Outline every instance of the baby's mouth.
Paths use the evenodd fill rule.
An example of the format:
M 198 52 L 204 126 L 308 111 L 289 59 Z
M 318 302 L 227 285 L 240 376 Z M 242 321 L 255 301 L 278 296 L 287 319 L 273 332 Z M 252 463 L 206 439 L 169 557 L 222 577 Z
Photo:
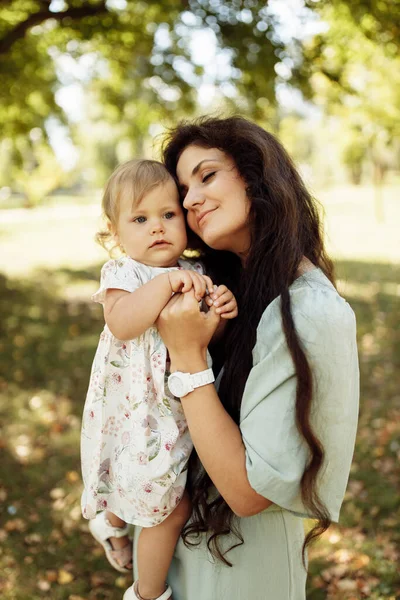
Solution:
M 170 243 L 165 240 L 157 240 L 151 244 L 150 248 L 156 247 L 157 246 L 166 245 L 170 245 Z

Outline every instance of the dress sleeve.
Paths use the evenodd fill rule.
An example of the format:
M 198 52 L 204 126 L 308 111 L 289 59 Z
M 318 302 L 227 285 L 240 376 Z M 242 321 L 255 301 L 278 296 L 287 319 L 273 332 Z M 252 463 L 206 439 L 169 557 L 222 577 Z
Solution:
M 104 264 L 101 271 L 100 287 L 95 294 L 92 295 L 92 300 L 102 304 L 104 303 L 107 289 L 117 289 L 124 290 L 128 292 L 132 292 L 139 288 L 141 284 L 138 271 L 134 261 L 123 257 L 116 260 L 111 260 Z
M 354 447 L 358 410 L 358 365 L 354 313 L 346 302 L 333 289 L 304 286 L 291 294 L 292 310 L 295 326 L 313 373 L 313 400 L 311 418 L 313 429 L 324 446 L 325 460 L 318 482 L 318 491 L 333 520 L 337 521 L 349 474 Z M 253 366 L 247 381 L 242 401 L 240 426 L 246 453 L 246 466 L 249 481 L 254 490 L 277 505 L 302 516 L 310 516 L 301 501 L 300 484 L 309 456 L 307 445 L 297 429 L 295 415 L 296 378 L 294 366 L 287 346 L 281 322 L 279 301 L 275 300 L 266 310 L 259 324 L 256 344 L 253 351 Z

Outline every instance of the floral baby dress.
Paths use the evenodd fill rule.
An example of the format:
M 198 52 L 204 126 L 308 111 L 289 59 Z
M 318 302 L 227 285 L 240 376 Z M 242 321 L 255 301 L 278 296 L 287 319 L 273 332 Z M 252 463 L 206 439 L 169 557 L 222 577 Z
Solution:
M 167 385 L 167 351 L 155 325 L 135 339 L 128 341 L 117 340 L 105 324 L 94 359 L 83 416 L 81 439 L 81 454 L 84 489 L 82 497 L 82 512 L 85 518 L 94 518 L 97 511 L 108 509 L 128 523 L 148 527 L 159 524 L 170 514 L 181 499 L 185 487 L 187 462 L 192 449 L 192 444 L 180 401 L 170 394 Z M 179 260 L 180 267 L 160 268 L 146 266 L 127 256 L 116 260 L 110 260 L 102 267 L 100 288 L 92 297 L 96 302 L 104 303 L 106 290 L 113 288 L 132 292 L 158 275 L 179 268 L 191 269 L 203 273 L 202 264 Z

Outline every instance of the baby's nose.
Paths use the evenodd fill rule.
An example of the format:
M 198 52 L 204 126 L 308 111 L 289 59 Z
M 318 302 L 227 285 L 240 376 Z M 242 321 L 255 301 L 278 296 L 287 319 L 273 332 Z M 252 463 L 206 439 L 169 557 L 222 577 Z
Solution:
M 158 233 L 163 231 L 164 230 L 163 225 L 161 222 L 158 222 L 153 224 L 151 230 L 152 228 L 152 233 Z

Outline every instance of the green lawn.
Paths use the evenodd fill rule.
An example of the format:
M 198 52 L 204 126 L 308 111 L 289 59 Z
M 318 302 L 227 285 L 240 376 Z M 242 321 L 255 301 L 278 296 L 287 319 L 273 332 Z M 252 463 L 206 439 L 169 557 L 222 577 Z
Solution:
M 0 241 L 4 242 L 0 260 L 0 348 L 2 355 L 0 366 L 0 407 L 2 462 L 0 541 L 0 597 L 5 600 L 76 600 L 119 599 L 130 580 L 111 569 L 88 532 L 79 507 L 80 490 L 79 440 L 80 420 L 90 367 L 102 322 L 101 308 L 87 301 L 96 284 L 103 255 L 102 250 L 91 249 L 90 237 L 95 229 L 94 216 L 86 208 L 52 219 L 39 212 L 0 225 Z M 351 477 L 341 517 L 341 526 L 331 528 L 311 551 L 308 600 L 396 600 L 400 598 L 400 577 L 398 571 L 400 552 L 399 462 L 400 458 L 400 263 L 391 220 L 377 228 L 384 228 L 387 241 L 384 254 L 380 243 L 374 248 L 374 238 L 360 239 L 369 253 L 351 258 L 353 237 L 348 251 L 341 235 L 344 250 L 336 253 L 347 258 L 338 261 L 339 286 L 357 313 L 362 388 L 359 432 Z M 370 221 L 370 216 L 355 210 L 356 198 L 352 195 L 340 220 L 340 200 L 333 198 L 326 204 L 330 228 L 336 218 L 342 231 L 358 231 Z M 387 210 L 393 215 L 397 210 L 394 197 Z M 13 247 L 12 262 L 8 252 Z

